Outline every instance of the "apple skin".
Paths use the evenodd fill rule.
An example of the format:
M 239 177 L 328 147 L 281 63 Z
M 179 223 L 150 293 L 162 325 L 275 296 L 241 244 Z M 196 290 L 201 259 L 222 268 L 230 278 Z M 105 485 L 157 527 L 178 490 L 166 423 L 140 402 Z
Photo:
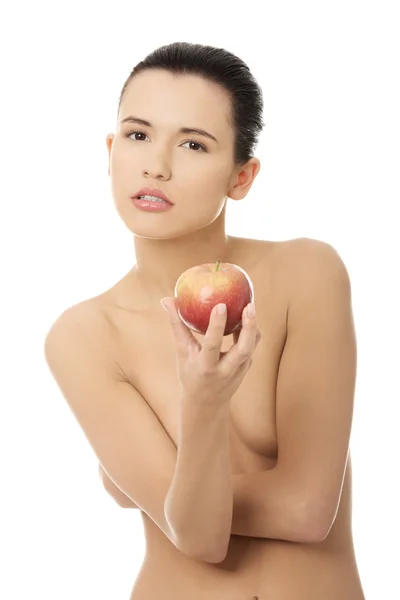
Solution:
M 254 301 L 254 290 L 252 282 L 248 274 L 240 266 L 230 263 L 225 263 L 218 260 L 214 263 L 208 263 L 192 267 L 183 272 L 178 279 L 175 286 L 174 295 L 177 301 L 177 310 L 180 318 L 188 328 L 198 333 L 205 334 L 209 324 L 211 312 L 214 306 L 219 303 L 225 303 L 227 308 L 227 315 L 224 336 L 229 335 L 242 326 L 242 313 L 247 304 Z

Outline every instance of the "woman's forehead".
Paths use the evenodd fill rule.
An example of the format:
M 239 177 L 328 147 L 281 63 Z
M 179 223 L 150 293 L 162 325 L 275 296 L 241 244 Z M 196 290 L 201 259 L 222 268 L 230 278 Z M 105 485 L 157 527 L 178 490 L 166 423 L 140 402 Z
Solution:
M 207 81 L 202 77 L 191 74 L 181 74 L 177 75 L 161 70 L 150 70 L 134 76 L 131 80 L 121 103 L 120 114 L 121 120 L 132 114 L 140 117 L 152 123 L 155 128 L 167 126 L 170 121 L 176 122 L 177 117 L 182 126 L 198 127 L 208 130 L 214 130 L 216 136 L 221 135 L 226 127 L 230 127 L 230 118 L 231 104 L 228 92 L 215 83 Z

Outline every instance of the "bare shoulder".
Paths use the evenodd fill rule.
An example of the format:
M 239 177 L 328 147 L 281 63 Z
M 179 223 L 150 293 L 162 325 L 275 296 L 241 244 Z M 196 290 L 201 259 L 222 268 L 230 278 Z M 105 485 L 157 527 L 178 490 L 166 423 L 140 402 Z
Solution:
M 112 321 L 108 316 L 105 304 L 101 297 L 94 297 L 70 306 L 59 315 L 52 324 L 46 334 L 44 342 L 44 348 L 46 359 L 53 345 L 66 344 L 78 344 L 94 357 L 105 366 L 110 368 L 114 377 L 124 379 L 123 373 L 115 359 L 117 346 Z
M 328 260 L 344 265 L 344 263 L 338 251 L 329 243 L 325 241 L 317 239 L 304 237 L 287 240 L 280 242 L 274 242 L 273 255 L 274 259 L 280 266 L 284 266 L 289 269 L 294 281 L 297 279 L 295 274 L 300 274 L 307 273 L 312 265 L 316 264 L 320 261 Z
M 335 273 L 350 285 L 349 275 L 344 262 L 338 251 L 330 243 L 317 239 L 303 237 L 279 241 L 247 240 L 247 251 L 257 258 L 255 271 L 259 284 L 259 289 L 271 291 L 281 296 L 282 301 L 296 298 L 302 291 L 306 292 L 308 283 L 314 279 L 318 279 L 325 272 Z
M 288 298 L 292 313 L 296 305 L 300 307 L 309 295 L 311 289 L 319 289 L 331 284 L 351 298 L 351 283 L 348 269 L 338 250 L 331 244 L 321 240 L 310 238 L 299 238 L 291 241 L 282 247 L 282 253 L 288 281 Z
M 299 252 L 314 250 L 321 248 L 333 248 L 330 244 L 318 239 L 302 237 L 284 240 L 269 240 L 246 238 L 236 238 L 237 244 L 240 254 L 244 257 L 251 254 L 257 260 L 268 258 L 271 262 L 278 263 L 282 261 L 288 261 L 292 264 Z
M 265 274 L 265 268 L 268 267 L 273 271 L 281 273 L 285 277 L 295 274 L 299 268 L 303 267 L 307 270 L 307 265 L 312 257 L 334 254 L 338 255 L 336 250 L 329 243 L 316 239 L 303 237 L 284 240 L 265 240 L 246 238 L 239 238 L 238 249 L 236 256 L 238 256 L 238 260 L 242 259 L 248 264 L 250 268 L 262 269 Z
M 292 269 L 293 280 L 297 282 L 296 274 L 300 275 L 301 280 L 303 280 L 303 276 L 309 273 L 313 273 L 314 268 L 317 269 L 324 264 L 334 267 L 347 274 L 347 269 L 343 260 L 338 250 L 331 244 L 325 241 L 311 238 L 299 238 L 295 240 L 290 240 L 286 248 L 287 254 L 288 264 Z
M 282 254 L 282 256 L 294 258 L 299 252 L 318 251 L 318 249 L 333 248 L 333 246 L 327 242 L 318 239 L 305 237 L 296 238 L 280 241 L 275 241 L 271 243 L 274 245 L 275 254 Z
M 92 334 L 101 335 L 105 335 L 107 328 L 107 320 L 104 312 L 101 307 L 101 303 L 96 298 L 92 298 L 73 305 L 65 309 L 56 319 L 51 326 L 49 332 L 57 328 L 62 328 L 66 330 L 70 327 L 80 329 L 82 335 Z

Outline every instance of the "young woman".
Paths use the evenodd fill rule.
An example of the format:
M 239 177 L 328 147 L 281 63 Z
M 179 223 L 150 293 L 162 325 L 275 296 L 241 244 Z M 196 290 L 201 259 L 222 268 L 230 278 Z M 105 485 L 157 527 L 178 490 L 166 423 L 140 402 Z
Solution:
M 261 167 L 254 153 L 262 127 L 263 93 L 245 63 L 224 49 L 179 42 L 154 51 L 132 71 L 121 92 L 116 133 L 106 136 L 113 199 L 122 221 L 133 234 L 136 263 L 124 277 L 104 293 L 68 308 L 55 322 L 46 336 L 45 354 L 52 373 L 97 456 L 105 488 L 122 507 L 140 509 L 146 537 L 146 557 L 133 588 L 131 600 L 163 598 L 202 600 L 358 600 L 364 599 L 354 552 L 351 517 L 351 464 L 349 451 L 356 375 L 356 344 L 349 277 L 342 259 L 329 243 L 303 238 L 279 242 L 232 237 L 224 232 L 227 199 L 244 201 Z M 186 268 L 219 260 L 240 266 L 250 275 L 254 288 L 255 316 L 243 311 L 241 328 L 232 335 L 223 336 L 227 315 L 213 310 L 205 336 L 192 332 L 180 320 L 174 300 L 175 282 Z

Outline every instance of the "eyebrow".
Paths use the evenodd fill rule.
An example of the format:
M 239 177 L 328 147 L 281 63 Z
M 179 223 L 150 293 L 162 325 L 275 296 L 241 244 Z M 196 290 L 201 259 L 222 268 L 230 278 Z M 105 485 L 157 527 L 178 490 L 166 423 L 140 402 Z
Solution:
M 195 133 L 203 136 L 213 140 L 218 144 L 218 140 L 214 136 L 208 132 L 202 129 L 193 127 L 183 127 L 179 129 L 179 133 L 191 134 Z M 128 122 L 142 125 L 148 127 L 154 127 L 149 121 L 136 117 L 132 116 L 128 116 L 120 121 L 120 125 L 121 124 Z

